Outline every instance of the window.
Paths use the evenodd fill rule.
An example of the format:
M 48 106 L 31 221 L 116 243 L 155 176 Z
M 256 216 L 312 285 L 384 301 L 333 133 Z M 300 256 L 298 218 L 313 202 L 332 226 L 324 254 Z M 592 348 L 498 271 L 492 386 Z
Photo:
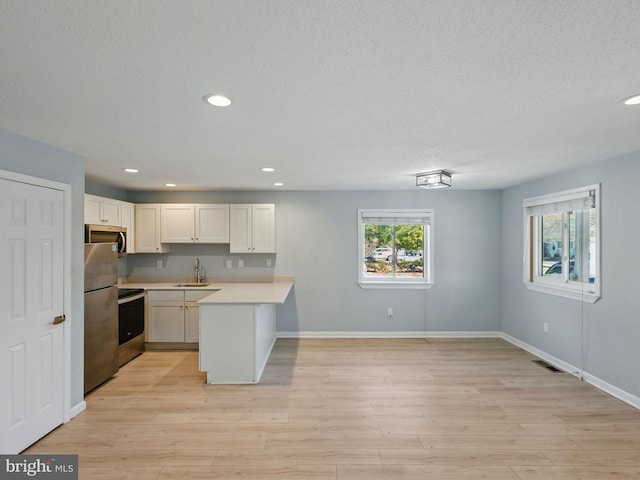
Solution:
M 390 209 L 372 210 L 360 209 L 358 213 L 359 227 L 359 256 L 358 260 L 359 272 L 358 279 L 360 287 L 367 288 L 430 288 L 433 282 L 433 210 L 425 209 L 416 209 L 394 210 Z
M 600 245 L 599 208 L 599 184 L 547 195 L 525 199 L 523 203 L 524 213 L 525 246 L 524 263 L 524 282 L 528 289 L 593 303 L 600 297 L 600 277 L 599 273 Z

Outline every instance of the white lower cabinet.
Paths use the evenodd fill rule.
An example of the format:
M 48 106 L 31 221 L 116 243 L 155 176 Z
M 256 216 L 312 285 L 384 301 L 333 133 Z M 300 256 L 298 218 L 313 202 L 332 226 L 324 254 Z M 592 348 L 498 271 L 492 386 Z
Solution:
M 184 309 L 184 302 L 149 301 L 149 317 L 148 342 L 185 342 Z
M 184 319 L 184 330 L 185 342 L 190 343 L 190 342 L 195 343 L 199 342 L 199 305 L 195 302 L 185 302 Z
M 147 292 L 148 310 L 148 319 L 146 341 L 150 343 L 158 342 L 169 343 L 199 343 L 199 306 L 197 301 L 211 294 L 211 291 L 173 290 L 152 290 Z

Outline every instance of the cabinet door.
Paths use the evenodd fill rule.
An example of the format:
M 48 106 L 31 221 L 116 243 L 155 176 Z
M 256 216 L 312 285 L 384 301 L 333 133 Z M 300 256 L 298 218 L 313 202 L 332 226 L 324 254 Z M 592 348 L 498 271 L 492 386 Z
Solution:
M 275 236 L 275 205 L 271 204 L 256 204 L 252 206 L 252 251 L 255 253 L 276 253 Z
M 185 324 L 184 319 L 185 317 L 184 302 L 149 302 L 148 309 L 149 317 L 148 321 L 147 342 L 184 342 L 185 338 Z
M 84 199 L 84 224 L 101 224 L 101 198 L 90 194 L 85 194 Z
M 195 223 L 194 218 L 195 216 L 193 204 L 168 204 L 161 206 L 161 242 L 166 243 L 195 243 Z
M 252 244 L 251 241 L 251 210 L 252 206 L 249 204 L 232 204 L 230 207 L 230 253 L 250 253 Z
M 191 342 L 195 343 L 199 341 L 199 307 L 197 303 L 193 302 L 185 302 L 184 321 L 184 325 L 185 329 L 184 334 L 184 342 Z
M 120 201 L 108 198 L 102 198 L 102 223 L 113 226 L 121 226 L 121 203 Z
M 229 243 L 229 205 L 223 204 L 197 204 L 195 207 L 195 220 L 196 240 L 201 243 Z
M 160 243 L 160 205 L 156 204 L 139 204 L 135 206 L 136 216 L 135 227 L 136 253 L 163 253 L 169 250 L 168 246 Z
M 121 202 L 121 220 L 122 226 L 127 229 L 127 253 L 136 253 L 135 246 L 135 208 L 134 204 L 126 202 Z

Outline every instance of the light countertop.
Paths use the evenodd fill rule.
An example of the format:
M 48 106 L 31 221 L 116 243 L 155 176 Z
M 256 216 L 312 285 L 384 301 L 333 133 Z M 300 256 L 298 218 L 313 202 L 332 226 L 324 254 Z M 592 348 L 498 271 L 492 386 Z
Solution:
M 151 282 L 125 283 L 118 286 L 122 288 L 141 288 L 147 290 L 174 290 L 201 291 L 205 293 L 211 290 L 211 294 L 207 296 L 197 303 L 202 304 L 283 304 L 293 286 L 293 278 L 289 277 L 285 279 L 279 279 L 271 283 L 247 283 L 205 282 L 206 286 L 191 287 L 187 286 L 176 286 L 182 282 L 160 283 Z

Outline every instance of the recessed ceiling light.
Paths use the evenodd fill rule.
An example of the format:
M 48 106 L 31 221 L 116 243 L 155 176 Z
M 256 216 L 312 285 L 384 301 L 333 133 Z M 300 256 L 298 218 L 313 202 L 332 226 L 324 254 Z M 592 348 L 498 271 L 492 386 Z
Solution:
M 228 107 L 231 103 L 230 99 L 222 95 L 216 94 L 209 94 L 204 97 L 204 100 L 208 103 L 214 106 L 223 107 Z
M 275 170 L 275 168 L 269 167 L 264 167 L 260 169 L 262 170 L 260 171 L 267 172 L 274 172 Z
M 272 184 L 274 185 L 272 186 L 277 186 L 277 187 L 285 185 L 281 182 L 276 182 Z
M 123 171 L 129 173 L 138 173 L 139 171 L 138 169 L 132 168 L 124 168 Z
M 170 187 L 175 187 L 178 186 L 174 183 L 165 183 L 165 186 Z
M 623 103 L 626 105 L 636 105 L 640 104 L 640 94 L 639 94 L 627 98 L 623 100 Z

